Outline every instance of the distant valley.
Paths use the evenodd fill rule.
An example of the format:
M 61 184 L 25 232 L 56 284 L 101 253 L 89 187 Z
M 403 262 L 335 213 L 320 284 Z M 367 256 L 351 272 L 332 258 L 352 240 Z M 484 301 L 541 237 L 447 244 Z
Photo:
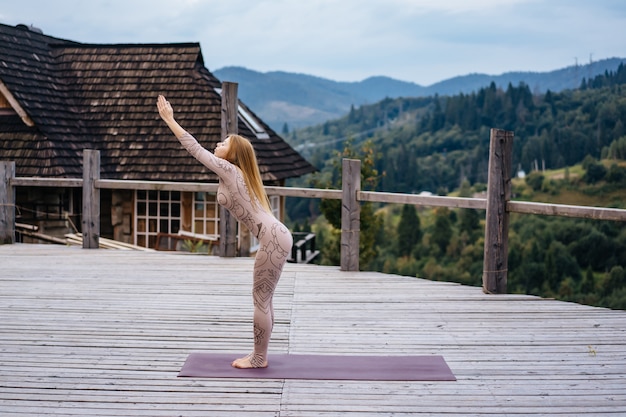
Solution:
M 443 95 L 467 94 L 486 86 L 493 82 L 499 87 L 506 88 L 509 83 L 515 86 L 522 82 L 528 85 L 533 92 L 544 92 L 548 90 L 555 92 L 578 87 L 582 81 L 616 69 L 621 62 L 626 62 L 626 58 L 611 58 L 582 65 L 572 66 L 548 72 L 510 72 L 499 75 L 471 74 L 454 77 L 428 86 L 423 86 L 410 82 L 401 81 L 383 76 L 374 76 L 359 82 L 340 82 L 304 74 L 300 74 L 277 71 L 263 73 L 240 67 L 225 67 L 212 72 L 222 81 L 235 82 L 239 84 L 239 97 L 264 121 L 280 134 L 285 126 L 290 130 L 323 123 L 328 120 L 339 118 L 349 112 L 351 106 L 358 107 L 362 105 L 375 103 L 385 98 L 431 96 L 436 94 Z

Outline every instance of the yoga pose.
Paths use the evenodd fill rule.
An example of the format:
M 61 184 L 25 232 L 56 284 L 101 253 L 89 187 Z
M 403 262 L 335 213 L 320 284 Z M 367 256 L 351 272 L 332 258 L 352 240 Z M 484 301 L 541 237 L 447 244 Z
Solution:
M 255 259 L 253 275 L 253 292 L 254 314 L 253 318 L 254 346 L 253 352 L 246 356 L 233 361 L 232 366 L 238 368 L 262 368 L 268 366 L 267 352 L 274 321 L 272 300 L 275 289 L 292 246 L 292 237 L 288 229 L 272 215 L 268 198 L 263 187 L 253 147 L 247 139 L 237 135 L 230 135 L 223 141 L 218 143 L 213 154 L 202 147 L 197 140 L 176 122 L 172 107 L 165 97 L 159 95 L 157 103 L 159 114 L 188 152 L 200 162 L 219 176 L 219 186 L 217 194 L 217 202 L 223 206 L 260 241 L 260 246 Z

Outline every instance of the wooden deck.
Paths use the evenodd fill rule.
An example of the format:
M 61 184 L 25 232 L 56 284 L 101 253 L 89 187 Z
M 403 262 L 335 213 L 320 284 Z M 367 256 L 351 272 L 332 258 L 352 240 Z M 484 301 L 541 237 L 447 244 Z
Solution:
M 195 255 L 105 250 L 85 250 L 74 247 L 17 244 L 0 246 L 0 416 L 262 416 L 283 417 L 354 416 L 535 416 L 626 415 L 626 313 L 533 297 L 484 295 L 479 288 L 376 273 L 340 272 L 338 268 L 288 263 L 275 298 L 277 321 L 270 352 L 375 355 L 442 354 L 459 381 L 453 382 L 396 382 L 200 379 L 177 378 L 177 373 L 191 351 L 247 352 L 251 345 L 250 259 L 228 259 Z

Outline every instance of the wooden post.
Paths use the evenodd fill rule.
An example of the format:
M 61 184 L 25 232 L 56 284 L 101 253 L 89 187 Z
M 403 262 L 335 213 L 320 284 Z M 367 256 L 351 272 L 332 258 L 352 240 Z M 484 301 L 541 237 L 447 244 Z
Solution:
M 251 240 L 251 235 L 248 229 L 241 223 L 239 223 L 239 235 L 238 237 L 239 241 L 239 245 L 237 253 L 237 256 L 244 257 L 250 256 Z
M 0 244 L 13 244 L 15 241 L 15 193 L 11 181 L 15 176 L 15 161 L 0 161 Z
M 342 164 L 342 190 L 341 223 L 342 227 L 341 234 L 340 267 L 341 271 L 359 271 L 359 266 L 360 221 L 360 205 L 357 199 L 357 191 L 360 191 L 361 184 L 361 160 L 343 159 Z
M 483 292 L 490 294 L 503 294 L 507 292 L 508 252 L 508 232 L 509 214 L 506 209 L 507 204 L 511 196 L 511 174 L 513 139 L 513 132 L 496 129 L 491 129 L 490 138 L 490 150 L 488 178 L 484 251 L 483 284 Z
M 223 141 L 229 134 L 238 134 L 238 104 L 237 93 L 238 83 L 225 82 L 222 84 L 221 105 L 221 136 Z M 220 256 L 225 257 L 235 257 L 237 252 L 237 226 L 235 218 L 224 207 L 220 206 L 220 221 L 219 225 L 220 235 Z
M 82 226 L 83 246 L 84 249 L 99 248 L 100 226 L 100 190 L 96 186 L 96 181 L 100 176 L 100 152 L 97 150 L 91 150 L 85 149 L 83 152 L 83 188 L 82 217 L 81 222 Z

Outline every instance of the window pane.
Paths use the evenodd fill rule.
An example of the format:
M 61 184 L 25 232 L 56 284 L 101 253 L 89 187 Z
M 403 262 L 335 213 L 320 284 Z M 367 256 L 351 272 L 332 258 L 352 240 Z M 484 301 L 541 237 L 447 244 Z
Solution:
M 156 236 L 152 235 L 153 236 L 149 236 L 149 246 L 147 247 L 154 248 L 156 245 Z
M 140 216 L 144 216 L 147 214 L 146 211 L 146 203 L 144 202 L 138 202 L 137 205 L 137 215 Z
M 146 198 L 146 191 L 144 190 L 138 190 L 137 193 L 137 199 L 140 200 L 145 200 Z
M 180 201 L 180 192 L 178 191 L 175 191 L 171 192 L 171 196 L 170 199 L 173 201 Z
M 194 223 L 194 228 L 193 232 L 196 233 L 203 234 L 205 233 L 204 228 L 204 222 L 201 220 L 196 220 Z
M 138 219 L 137 222 L 137 232 L 145 232 L 146 230 L 146 220 L 144 219 Z
M 165 217 L 169 216 L 169 204 L 166 202 L 162 202 L 158 205 L 160 206 L 160 211 L 159 209 L 160 216 Z
M 206 217 L 209 218 L 215 218 L 216 216 L 216 208 L 215 204 L 210 203 L 212 204 L 207 204 Z
M 176 220 L 172 220 L 171 225 L 170 233 L 177 233 L 180 229 L 180 221 Z
M 217 234 L 216 226 L 214 222 L 209 222 L 207 223 L 207 227 L 206 234 L 212 235 L 210 234 Z
M 146 247 L 145 235 L 138 235 L 137 238 L 137 245 L 142 247 Z
M 156 216 L 157 214 L 157 203 L 155 202 L 149 202 L 149 216 Z
M 160 219 L 159 230 L 159 231 L 165 233 L 169 233 L 169 223 L 167 219 L 162 219 L 161 221 Z
M 180 203 L 176 202 L 171 204 L 171 211 L 170 215 L 173 217 L 180 217 L 181 214 L 180 209 Z
M 158 232 L 157 227 L 157 223 L 156 219 L 150 219 L 148 225 L 149 223 L 149 228 L 148 232 L 151 233 L 156 233 Z

